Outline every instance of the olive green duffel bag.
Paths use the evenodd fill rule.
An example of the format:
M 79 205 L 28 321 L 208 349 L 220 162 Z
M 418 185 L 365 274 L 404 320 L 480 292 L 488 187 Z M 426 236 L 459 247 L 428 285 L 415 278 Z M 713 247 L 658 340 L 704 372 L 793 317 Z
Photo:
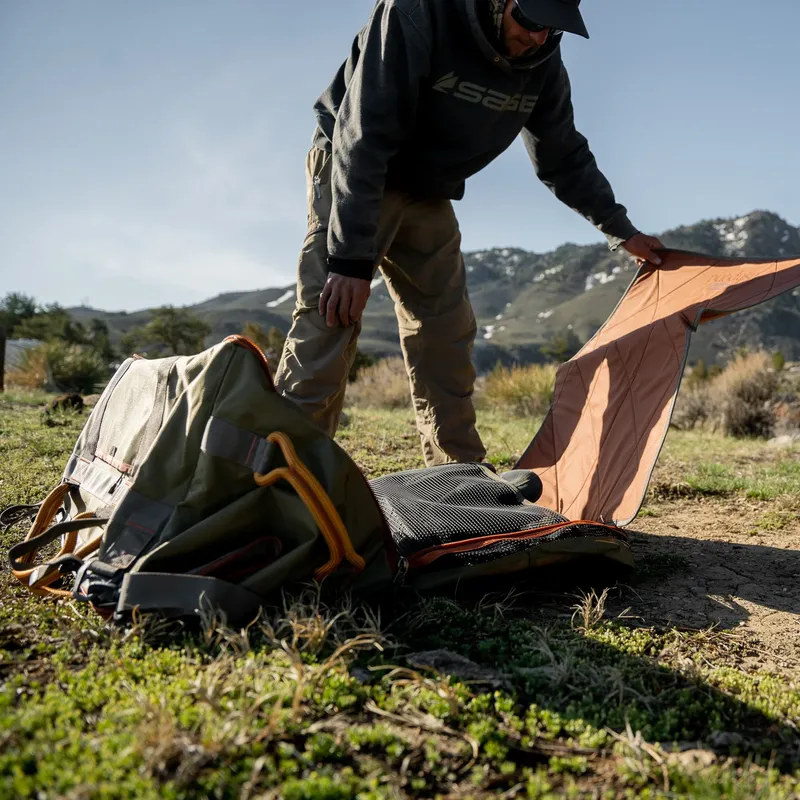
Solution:
M 376 592 L 401 583 L 424 588 L 468 577 L 518 571 L 575 557 L 605 557 L 628 565 L 632 561 L 624 532 L 612 526 L 572 521 L 523 499 L 518 490 L 481 464 L 457 464 L 399 473 L 368 482 L 348 455 L 289 401 L 275 392 L 263 353 L 244 337 L 232 337 L 198 355 L 150 360 L 135 357 L 123 362 L 94 408 L 68 462 L 61 482 L 38 508 L 27 538 L 9 550 L 13 573 L 34 593 L 85 600 L 103 614 L 124 618 L 135 608 L 183 617 L 218 608 L 232 621 L 250 619 L 280 589 L 311 579 L 356 592 Z M 61 551 L 45 563 L 37 563 L 37 553 L 60 540 Z

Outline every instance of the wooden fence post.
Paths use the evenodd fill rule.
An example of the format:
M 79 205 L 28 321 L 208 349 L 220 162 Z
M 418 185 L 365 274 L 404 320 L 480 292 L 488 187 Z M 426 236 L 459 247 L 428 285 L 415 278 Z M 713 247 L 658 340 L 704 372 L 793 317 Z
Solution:
M 4 328 L 0 326 L 0 393 L 4 392 L 4 379 L 5 363 L 6 341 L 6 333 Z

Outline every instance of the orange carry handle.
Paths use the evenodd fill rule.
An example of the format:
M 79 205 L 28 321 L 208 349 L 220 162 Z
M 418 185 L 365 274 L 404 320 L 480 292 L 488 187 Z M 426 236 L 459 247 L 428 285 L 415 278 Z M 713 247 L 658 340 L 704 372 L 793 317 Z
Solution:
M 42 534 L 50 527 L 71 487 L 66 483 L 62 483 L 53 489 L 43 502 L 24 541 L 29 541 Z M 65 590 L 53 589 L 49 586 L 61 577 L 60 572 L 46 573 L 40 580 L 30 583 L 30 578 L 42 565 L 23 570 L 12 569 L 12 574 L 33 593 L 42 596 L 70 597 L 72 593 Z M 102 533 L 76 550 L 78 539 L 78 531 L 71 531 L 65 534 L 60 550 L 53 560 L 69 555 L 82 559 L 94 552 L 101 546 Z M 20 556 L 19 561 L 32 564 L 38 551 L 34 549 L 30 553 Z M 92 519 L 96 516 L 91 512 L 86 512 L 76 516 L 73 521 Z M 97 524 L 105 524 L 100 519 Z
M 319 528 L 328 546 L 330 553 L 330 559 L 315 572 L 314 578 L 321 581 L 335 570 L 344 558 L 360 573 L 366 566 L 364 559 L 355 551 L 345 526 L 331 499 L 317 479 L 299 458 L 289 436 L 280 432 L 274 432 L 267 437 L 267 441 L 278 445 L 288 466 L 274 469 L 265 475 L 255 473 L 255 483 L 260 486 L 269 486 L 282 479 L 289 482 L 304 502 Z

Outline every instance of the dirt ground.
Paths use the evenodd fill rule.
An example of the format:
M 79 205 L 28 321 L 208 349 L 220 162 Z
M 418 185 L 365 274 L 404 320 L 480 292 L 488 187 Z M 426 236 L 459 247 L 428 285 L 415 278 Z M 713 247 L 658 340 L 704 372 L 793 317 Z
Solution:
M 657 516 L 639 518 L 631 525 L 632 545 L 642 576 L 621 599 L 646 625 L 673 625 L 733 632 L 747 644 L 741 666 L 800 677 L 800 520 L 794 508 L 738 498 L 726 499 L 683 499 L 658 504 Z

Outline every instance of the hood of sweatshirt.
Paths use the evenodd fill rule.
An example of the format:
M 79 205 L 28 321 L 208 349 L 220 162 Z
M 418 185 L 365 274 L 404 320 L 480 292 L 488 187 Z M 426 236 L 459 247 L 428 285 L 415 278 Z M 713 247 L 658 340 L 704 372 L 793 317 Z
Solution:
M 490 0 L 448 0 L 456 6 L 479 49 L 487 59 L 500 68 L 506 71 L 530 70 L 539 66 L 548 60 L 559 51 L 563 34 L 559 31 L 554 35 L 549 35 L 544 45 L 528 56 L 517 58 L 509 58 L 503 51 L 500 43 L 492 30 L 493 25 Z

